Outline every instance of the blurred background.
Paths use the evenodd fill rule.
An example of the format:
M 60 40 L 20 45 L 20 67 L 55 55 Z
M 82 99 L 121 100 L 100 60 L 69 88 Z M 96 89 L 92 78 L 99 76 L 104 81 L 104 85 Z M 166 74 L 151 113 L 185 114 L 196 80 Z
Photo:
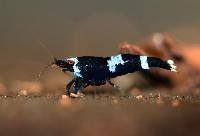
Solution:
M 20 136 L 34 135 L 50 136 L 57 135 L 61 136 L 72 135 L 120 136 L 121 135 L 133 136 L 178 135 L 183 135 L 199 136 L 200 124 L 200 96 L 200 25 L 200 0 L 0 0 L 0 117 L 0 135 L 7 136 L 11 135 Z M 72 77 L 63 73 L 57 69 L 50 69 L 43 74 L 38 83 L 35 80 L 38 74 L 45 66 L 51 62 L 51 59 L 47 52 L 41 47 L 40 42 L 44 43 L 55 56 L 59 58 L 65 58 L 71 56 L 81 56 L 85 55 L 102 56 L 110 56 L 119 53 L 135 53 L 141 55 L 147 55 L 156 56 L 164 60 L 173 59 L 177 65 L 178 73 L 157 69 L 131 74 L 114 79 L 113 82 L 120 86 L 121 90 L 114 89 L 109 86 L 93 87 L 89 87 L 84 91 L 92 92 L 84 97 L 76 99 L 72 99 L 64 95 L 65 85 L 69 82 Z
M 17 84 L 18 80 L 22 81 L 33 80 L 44 66 L 50 62 L 50 58 L 46 52 L 41 47 L 39 43 L 41 41 L 48 46 L 55 56 L 62 58 L 73 56 L 93 55 L 94 56 L 108 56 L 119 53 L 118 47 L 121 42 L 128 42 L 138 44 L 157 32 L 168 32 L 180 41 L 195 43 L 200 43 L 200 20 L 199 16 L 200 10 L 200 1 L 194 0 L 153 0 L 149 1 L 143 0 L 126 0 L 122 1 L 92 0 L 86 0 L 82 1 L 78 0 L 60 0 L 56 1 L 52 0 L 19 0 L 15 1 L 7 0 L 0 0 L 0 81 L 4 84 L 10 86 L 10 82 L 16 81 L 11 84 Z M 57 73 L 52 75 L 53 77 L 63 73 Z M 62 76 L 61 81 L 66 82 Z

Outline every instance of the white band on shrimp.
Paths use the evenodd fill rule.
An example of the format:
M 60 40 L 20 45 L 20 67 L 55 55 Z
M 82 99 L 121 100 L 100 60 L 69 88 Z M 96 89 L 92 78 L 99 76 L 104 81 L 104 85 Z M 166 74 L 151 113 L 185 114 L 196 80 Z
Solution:
M 178 68 L 174 65 L 174 61 L 172 60 L 167 60 L 167 63 L 170 65 L 171 69 L 169 69 L 173 72 L 177 72 L 176 68 Z
M 117 65 L 122 64 L 122 65 L 126 62 L 124 62 L 121 54 L 115 56 L 111 56 L 109 60 L 107 60 L 108 65 L 107 66 L 109 67 L 109 71 L 111 72 L 115 72 L 116 71 L 116 67 Z
M 82 77 L 81 72 L 78 66 L 77 67 L 78 62 L 79 62 L 77 57 L 73 58 L 69 58 L 66 60 L 70 60 L 74 61 L 74 63 L 73 68 L 75 77 Z
M 150 69 L 149 66 L 148 62 L 147 61 L 147 56 L 140 56 L 140 60 L 142 69 Z

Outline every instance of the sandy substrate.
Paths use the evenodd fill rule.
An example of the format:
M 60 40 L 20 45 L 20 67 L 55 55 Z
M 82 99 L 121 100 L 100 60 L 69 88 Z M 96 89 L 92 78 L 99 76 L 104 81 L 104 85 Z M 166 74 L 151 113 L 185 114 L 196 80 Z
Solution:
M 123 96 L 99 95 L 88 95 L 85 97 L 77 99 L 71 99 L 65 96 L 56 96 L 52 95 L 44 96 L 22 96 L 10 97 L 0 96 L 0 136 L 12 135 L 19 136 L 27 135 L 36 136 L 40 135 L 44 136 L 46 135 L 55 136 L 80 135 L 85 136 L 83 135 L 111 136 L 109 135 L 117 136 L 121 135 L 140 136 L 144 135 L 153 136 L 158 135 L 162 136 L 181 135 L 200 135 L 200 96 L 194 96 L 188 95 L 180 96 L 164 94 L 146 94 L 142 94 L 135 96 Z

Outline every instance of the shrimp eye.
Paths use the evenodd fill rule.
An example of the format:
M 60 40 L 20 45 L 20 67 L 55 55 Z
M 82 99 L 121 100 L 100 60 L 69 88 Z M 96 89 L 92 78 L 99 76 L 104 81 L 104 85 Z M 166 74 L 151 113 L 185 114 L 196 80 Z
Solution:
M 67 63 L 70 64 L 74 64 L 74 61 L 70 60 L 67 60 Z

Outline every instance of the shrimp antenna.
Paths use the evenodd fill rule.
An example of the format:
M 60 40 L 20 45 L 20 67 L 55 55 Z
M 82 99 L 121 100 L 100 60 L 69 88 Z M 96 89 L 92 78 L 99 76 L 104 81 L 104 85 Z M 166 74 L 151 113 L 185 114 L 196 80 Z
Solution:
M 41 76 L 48 68 L 52 66 L 52 63 L 49 64 L 42 69 L 39 73 L 36 78 L 36 82 L 37 81 L 41 78 Z
M 41 42 L 39 42 L 41 46 L 42 46 L 45 51 L 46 49 L 46 51 L 53 60 L 54 63 L 56 60 L 57 60 L 55 56 L 53 54 L 47 47 L 47 46 L 40 41 Z M 52 64 L 54 64 L 53 62 Z
M 47 46 L 40 41 L 39 44 L 40 42 L 40 44 L 43 48 L 53 60 L 50 64 L 46 65 L 39 73 L 36 78 L 36 81 L 38 81 L 43 73 L 54 64 L 55 64 L 55 63 L 57 60 L 55 56 L 53 54 L 47 47 Z
M 52 52 L 47 48 L 47 46 L 40 41 L 41 42 L 39 42 L 41 46 L 45 49 L 48 54 L 53 60 L 50 64 L 47 65 L 40 71 L 35 80 L 38 81 L 39 81 L 39 80 L 41 77 L 45 72 L 48 68 L 52 67 L 52 65 L 54 65 L 58 59 L 54 56 Z M 67 73 L 66 73 L 67 75 L 69 74 Z

